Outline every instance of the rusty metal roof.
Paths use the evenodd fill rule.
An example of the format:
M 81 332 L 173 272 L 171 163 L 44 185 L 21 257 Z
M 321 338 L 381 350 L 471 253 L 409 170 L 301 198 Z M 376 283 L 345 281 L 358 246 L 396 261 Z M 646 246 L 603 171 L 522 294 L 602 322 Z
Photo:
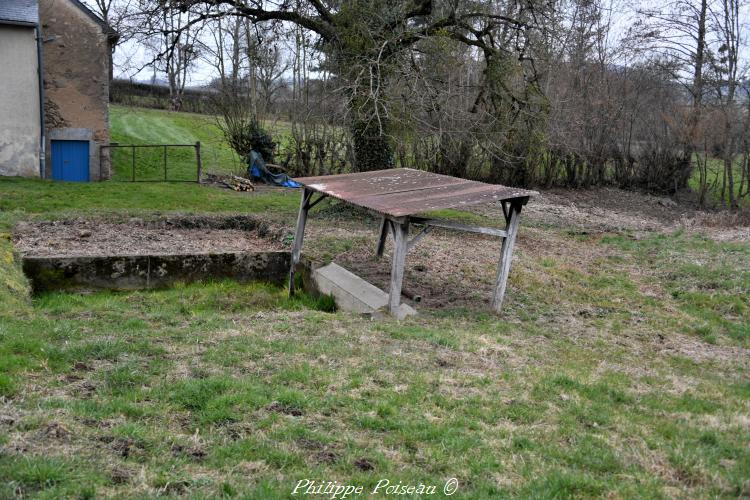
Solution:
M 311 189 L 352 204 L 386 215 L 397 217 L 412 215 L 440 209 L 453 208 L 533 196 L 539 193 L 533 191 L 474 181 L 407 168 L 401 168 L 349 174 L 297 178 L 293 179 Z

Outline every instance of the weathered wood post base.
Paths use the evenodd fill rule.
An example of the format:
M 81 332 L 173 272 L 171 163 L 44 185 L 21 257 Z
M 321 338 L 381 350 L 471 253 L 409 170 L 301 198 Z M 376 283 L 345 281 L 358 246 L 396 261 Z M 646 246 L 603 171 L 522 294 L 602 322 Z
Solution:
M 402 222 L 386 221 L 391 226 L 394 238 L 394 247 L 391 270 L 388 310 L 391 315 L 397 316 L 400 302 L 406 255 L 408 251 L 408 241 L 409 221 L 408 218 Z
M 505 202 L 503 202 L 503 206 L 506 222 L 506 235 L 503 240 L 492 301 L 492 309 L 498 314 L 501 309 L 507 285 L 507 281 L 512 261 L 512 255 L 519 226 L 521 209 L 524 203 L 524 199 L 512 200 L 507 211 Z
M 290 297 L 294 292 L 295 285 L 294 278 L 296 266 L 300 260 L 306 222 L 310 206 L 309 201 L 314 191 L 304 187 L 301 197 L 300 209 L 299 209 L 295 235 L 292 248 L 289 276 L 288 290 Z

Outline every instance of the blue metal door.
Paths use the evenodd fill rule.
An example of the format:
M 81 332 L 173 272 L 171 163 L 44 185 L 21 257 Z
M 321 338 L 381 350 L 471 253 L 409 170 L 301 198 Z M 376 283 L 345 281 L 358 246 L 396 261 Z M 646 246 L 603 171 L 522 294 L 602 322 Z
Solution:
M 76 182 L 89 182 L 89 141 L 53 140 L 51 143 L 52 178 L 56 180 Z

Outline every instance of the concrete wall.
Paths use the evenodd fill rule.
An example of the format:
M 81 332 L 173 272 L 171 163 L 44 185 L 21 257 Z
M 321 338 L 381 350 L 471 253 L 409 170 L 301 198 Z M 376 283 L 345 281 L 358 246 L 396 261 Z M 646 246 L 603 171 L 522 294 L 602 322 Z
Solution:
M 35 292 L 58 290 L 95 290 L 99 289 L 120 290 L 163 288 L 179 282 L 185 283 L 221 279 L 233 279 L 240 282 L 262 281 L 280 285 L 286 283 L 290 262 L 289 252 L 235 252 L 212 254 L 113 256 L 79 257 L 23 257 L 23 271 L 29 279 Z
M 96 144 L 109 143 L 108 125 L 110 46 L 107 35 L 103 30 L 102 25 L 94 20 L 70 0 L 39 0 L 39 13 L 44 38 L 43 55 L 46 120 L 48 129 L 90 129 Z M 103 158 L 101 169 L 103 178 L 109 178 L 109 158 Z M 90 167 L 90 180 L 99 180 L 99 165 Z M 48 158 L 47 171 L 51 176 L 51 163 Z
M 40 129 L 39 89 L 37 67 L 37 46 L 34 28 L 0 24 L 0 175 L 13 176 L 39 176 Z

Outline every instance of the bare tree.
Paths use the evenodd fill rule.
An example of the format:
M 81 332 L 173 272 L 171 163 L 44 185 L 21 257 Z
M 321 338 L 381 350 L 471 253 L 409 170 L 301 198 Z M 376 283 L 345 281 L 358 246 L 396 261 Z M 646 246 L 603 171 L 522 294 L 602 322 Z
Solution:
M 736 153 L 735 146 L 737 142 L 736 132 L 740 123 L 738 106 L 736 101 L 738 88 L 740 84 L 740 74 L 739 61 L 740 48 L 744 42 L 740 22 L 740 8 L 741 0 L 721 0 L 715 10 L 712 11 L 712 24 L 717 36 L 719 44 L 716 57 L 712 61 L 712 71 L 714 75 L 714 84 L 713 88 L 722 116 L 722 135 L 721 154 L 724 167 L 722 190 L 722 200 L 726 196 L 732 209 L 738 208 L 736 197 L 734 179 L 734 160 Z
M 284 76 L 291 64 L 286 60 L 277 40 L 270 39 L 249 48 L 251 66 L 256 84 L 258 100 L 262 108 L 260 115 L 264 116 L 274 111 L 277 95 L 284 86 Z
M 630 42 L 642 52 L 649 52 L 659 56 L 650 58 L 650 64 L 670 73 L 675 80 L 681 82 L 691 97 L 691 109 L 686 122 L 687 126 L 681 131 L 686 158 L 691 161 L 703 142 L 698 135 L 703 109 L 703 101 L 705 94 L 705 81 L 704 74 L 709 52 L 707 33 L 707 22 L 710 4 L 715 0 L 675 0 L 663 6 L 638 10 L 639 17 L 630 32 Z M 700 176 L 700 203 L 704 204 L 707 186 L 707 155 L 696 158 Z M 680 187 L 685 187 L 691 172 L 687 170 L 679 181 Z
M 197 60 L 200 54 L 197 43 L 202 29 L 205 25 L 205 20 L 188 11 L 179 8 L 171 2 L 154 4 L 147 8 L 141 7 L 138 22 L 140 26 L 138 36 L 143 45 L 149 49 L 152 55 L 149 65 L 166 74 L 170 99 L 170 110 L 179 111 L 182 104 L 182 97 L 189 78 L 190 70 Z
M 114 64 L 114 54 L 118 47 L 132 39 L 136 32 L 130 18 L 136 13 L 136 6 L 133 0 L 85 0 L 86 5 L 104 21 L 112 30 L 109 37 L 111 51 L 109 65 L 109 74 L 110 82 L 113 78 Z
M 232 88 L 238 91 L 243 72 L 247 70 L 245 32 L 247 27 L 241 18 L 230 17 L 226 18 L 218 18 L 206 23 L 203 33 L 204 38 L 196 38 L 196 42 L 200 47 L 200 58 L 213 67 L 218 74 L 219 82 L 222 88 Z
M 137 10 L 136 0 L 84 0 L 85 4 L 114 30 L 119 35 L 112 45 L 113 52 L 115 47 L 130 40 L 133 34 L 131 19 L 135 14 Z
M 198 16 L 193 22 L 224 16 L 240 16 L 257 23 L 276 20 L 290 22 L 315 35 L 329 65 L 341 80 L 349 102 L 349 120 L 355 147 L 356 168 L 363 170 L 377 169 L 392 165 L 393 155 L 388 107 L 384 94 L 392 77 L 394 64 L 419 42 L 430 37 L 447 37 L 476 47 L 488 53 L 500 51 L 492 42 L 495 34 L 505 38 L 516 38 L 516 47 L 522 49 L 525 43 L 522 39 L 527 30 L 533 29 L 535 2 L 496 2 L 488 0 L 473 2 L 414 0 L 399 2 L 379 2 L 368 0 L 354 0 L 347 2 L 312 0 L 289 2 L 263 2 L 252 0 L 174 0 L 173 4 L 183 11 L 195 12 Z M 523 16 L 508 15 L 507 10 Z

